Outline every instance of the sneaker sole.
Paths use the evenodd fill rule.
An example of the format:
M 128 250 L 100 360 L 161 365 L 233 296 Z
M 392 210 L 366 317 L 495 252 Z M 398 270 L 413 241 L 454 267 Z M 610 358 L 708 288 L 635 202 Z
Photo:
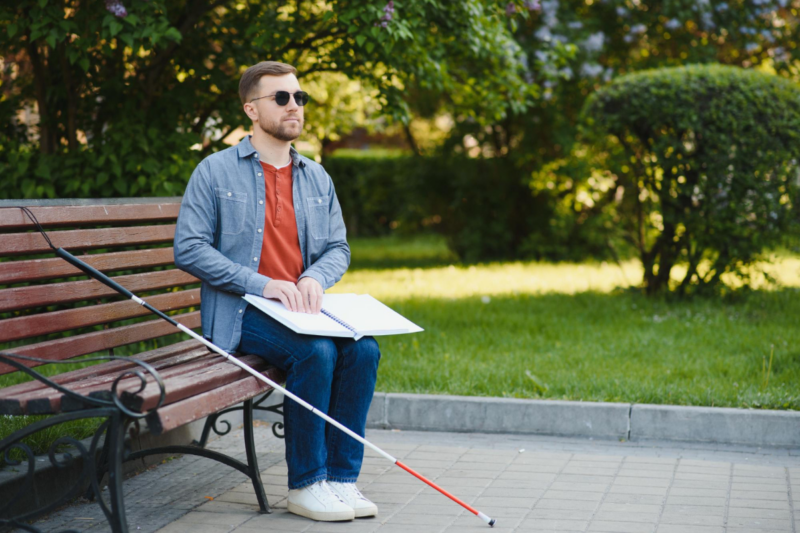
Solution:
M 349 521 L 355 519 L 355 513 L 352 509 L 348 511 L 332 512 L 327 512 L 313 511 L 292 503 L 293 502 L 288 502 L 287 508 L 291 513 L 318 521 Z
M 377 516 L 378 512 L 377 506 L 373 506 L 372 508 L 354 509 L 355 518 L 362 518 L 373 517 Z

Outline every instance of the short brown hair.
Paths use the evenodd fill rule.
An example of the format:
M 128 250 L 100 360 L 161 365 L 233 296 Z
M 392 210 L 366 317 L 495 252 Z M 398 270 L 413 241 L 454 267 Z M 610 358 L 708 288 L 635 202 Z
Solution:
M 288 74 L 297 74 L 296 68 L 290 65 L 284 63 L 272 61 L 263 61 L 248 68 L 241 77 L 239 87 L 239 93 L 242 103 L 245 104 L 250 98 L 252 93 L 258 85 L 262 76 L 280 76 Z

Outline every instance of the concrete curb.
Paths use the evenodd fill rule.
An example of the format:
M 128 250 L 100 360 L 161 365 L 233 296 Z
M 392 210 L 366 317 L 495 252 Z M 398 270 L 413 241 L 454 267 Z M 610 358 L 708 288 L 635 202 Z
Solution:
M 635 405 L 631 409 L 631 439 L 642 439 L 737 444 L 756 446 L 800 448 L 800 412 L 767 410 L 657 405 Z
M 386 393 L 375 393 L 367 422 L 369 428 L 409 430 L 527 434 L 592 438 L 607 438 L 633 440 L 653 440 L 796 448 L 800 448 L 800 412 L 618 403 L 581 402 Z

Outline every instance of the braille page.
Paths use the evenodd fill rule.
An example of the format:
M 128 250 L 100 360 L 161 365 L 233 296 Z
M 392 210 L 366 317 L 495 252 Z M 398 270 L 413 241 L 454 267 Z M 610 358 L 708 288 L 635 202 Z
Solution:
M 354 333 L 322 313 L 316 315 L 290 311 L 279 301 L 267 299 L 254 295 L 248 294 L 243 297 L 247 302 L 294 331 L 303 334 L 336 337 L 354 337 Z

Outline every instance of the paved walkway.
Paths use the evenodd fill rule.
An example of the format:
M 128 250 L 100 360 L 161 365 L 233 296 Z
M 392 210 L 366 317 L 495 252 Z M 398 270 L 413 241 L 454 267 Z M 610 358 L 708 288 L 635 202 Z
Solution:
M 407 432 L 369 430 L 367 438 L 496 520 L 495 532 L 739 533 L 800 532 L 800 451 L 705 445 L 677 445 L 673 443 L 635 443 L 527 436 Z M 368 450 L 359 484 L 364 494 L 379 505 L 379 517 L 340 523 L 317 523 L 286 513 L 286 467 L 283 458 L 283 441 L 274 438 L 268 426 L 260 425 L 257 434 L 263 478 L 274 513 L 260 516 L 248 482 L 242 483 L 243 476 L 223 466 L 194 456 L 171 460 L 125 482 L 129 522 L 134 532 L 191 533 L 253 532 L 462 533 L 490 530 L 481 520 Z M 49 532 L 72 528 L 95 532 L 108 531 L 96 504 L 76 504 L 36 524 Z M 210 443 L 210 447 L 243 457 L 240 431 Z

